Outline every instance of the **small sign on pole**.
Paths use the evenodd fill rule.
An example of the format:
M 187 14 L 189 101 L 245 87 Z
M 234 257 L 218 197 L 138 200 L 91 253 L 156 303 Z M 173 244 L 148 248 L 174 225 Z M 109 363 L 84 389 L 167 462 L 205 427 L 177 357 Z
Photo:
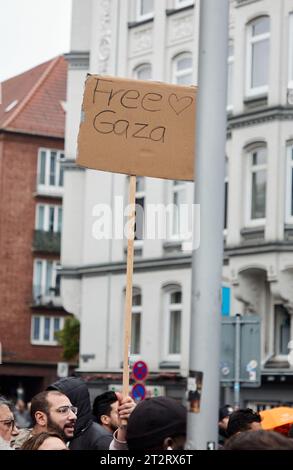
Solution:
M 144 399 L 146 395 L 146 389 L 143 383 L 137 383 L 133 386 L 132 390 L 131 395 L 132 393 L 132 397 L 135 401 L 139 401 L 144 400 Z
M 140 381 L 144 381 L 146 378 L 148 374 L 148 368 L 147 364 L 143 361 L 142 362 L 141 360 L 134 363 L 132 373 L 135 380 Z

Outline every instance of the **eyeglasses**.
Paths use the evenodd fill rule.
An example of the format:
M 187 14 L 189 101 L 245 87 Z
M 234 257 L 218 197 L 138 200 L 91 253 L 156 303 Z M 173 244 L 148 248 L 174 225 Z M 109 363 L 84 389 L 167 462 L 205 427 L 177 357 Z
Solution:
M 71 405 L 65 405 L 60 407 L 56 410 L 57 412 L 63 415 L 68 415 L 71 410 L 75 415 L 77 415 L 78 409 L 77 407 Z
M 14 428 L 15 424 L 15 420 L 13 419 L 9 419 L 5 420 L 0 420 L 0 423 L 4 423 L 7 427 L 11 427 Z

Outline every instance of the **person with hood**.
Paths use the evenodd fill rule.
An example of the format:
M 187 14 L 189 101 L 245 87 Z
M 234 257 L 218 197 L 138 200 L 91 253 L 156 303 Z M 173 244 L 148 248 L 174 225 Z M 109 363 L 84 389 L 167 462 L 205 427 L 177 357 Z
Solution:
M 70 400 L 72 404 L 78 408 L 77 419 L 75 427 L 74 435 L 70 442 L 69 446 L 70 450 L 108 450 L 114 436 L 110 433 L 99 424 L 93 421 L 89 392 L 86 384 L 80 377 L 67 377 L 59 380 L 49 386 L 46 390 L 57 390 L 65 394 Z M 129 397 L 123 399 L 121 394 L 116 393 L 119 403 L 118 411 L 120 419 L 127 419 L 135 406 L 133 400 Z M 118 428 L 118 440 L 120 430 Z

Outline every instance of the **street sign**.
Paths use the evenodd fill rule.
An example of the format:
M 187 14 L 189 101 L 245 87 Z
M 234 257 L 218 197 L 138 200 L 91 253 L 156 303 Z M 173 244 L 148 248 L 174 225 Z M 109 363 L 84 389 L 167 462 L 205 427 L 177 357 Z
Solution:
M 258 315 L 243 315 L 239 321 L 240 325 L 239 351 L 240 355 L 239 368 L 239 381 L 242 387 L 259 387 L 261 378 L 260 373 L 261 360 L 260 355 L 260 319 Z M 221 359 L 220 370 L 222 385 L 223 383 L 232 384 L 235 380 L 235 358 L 236 336 L 236 316 L 231 317 L 226 317 L 222 319 Z
M 57 376 L 61 378 L 66 377 L 68 376 L 69 368 L 69 366 L 67 362 L 58 362 L 57 367 Z
M 145 385 L 146 393 L 146 394 L 145 398 L 149 398 L 161 396 L 166 396 L 166 391 L 165 386 L 153 385 Z M 120 384 L 109 384 L 108 386 L 108 390 L 116 392 L 122 392 L 122 385 Z M 131 394 L 132 388 L 133 386 L 131 384 L 130 389 L 130 396 Z
M 132 389 L 131 395 L 132 393 L 132 397 L 135 401 L 139 401 L 144 400 L 144 399 L 146 395 L 146 391 L 145 386 L 141 383 L 135 383 Z
M 140 361 L 135 362 L 133 366 L 133 371 L 132 371 L 134 379 L 138 381 L 144 381 L 146 378 L 148 374 L 148 369 L 147 365 L 144 361 L 138 360 Z

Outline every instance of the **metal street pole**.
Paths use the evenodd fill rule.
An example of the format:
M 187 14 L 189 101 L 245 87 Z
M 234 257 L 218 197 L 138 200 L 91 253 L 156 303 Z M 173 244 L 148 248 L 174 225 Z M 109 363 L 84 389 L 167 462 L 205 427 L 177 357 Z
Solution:
M 189 380 L 189 402 L 187 441 L 187 447 L 191 449 L 211 449 L 217 446 L 218 423 L 220 363 L 221 305 L 221 295 L 223 251 L 224 193 L 224 175 L 226 132 L 227 55 L 228 49 L 228 22 L 229 0 L 202 0 L 200 4 L 200 32 L 198 72 L 199 70 L 196 135 L 195 182 L 195 203 L 200 205 L 201 218 L 200 222 L 201 234 L 200 247 L 193 251 L 192 270 L 192 303 L 191 310 Z
M 240 358 L 241 336 L 241 316 L 240 314 L 236 314 L 235 323 L 235 348 L 234 371 L 235 369 L 234 378 L 234 406 L 237 410 L 240 406 Z

